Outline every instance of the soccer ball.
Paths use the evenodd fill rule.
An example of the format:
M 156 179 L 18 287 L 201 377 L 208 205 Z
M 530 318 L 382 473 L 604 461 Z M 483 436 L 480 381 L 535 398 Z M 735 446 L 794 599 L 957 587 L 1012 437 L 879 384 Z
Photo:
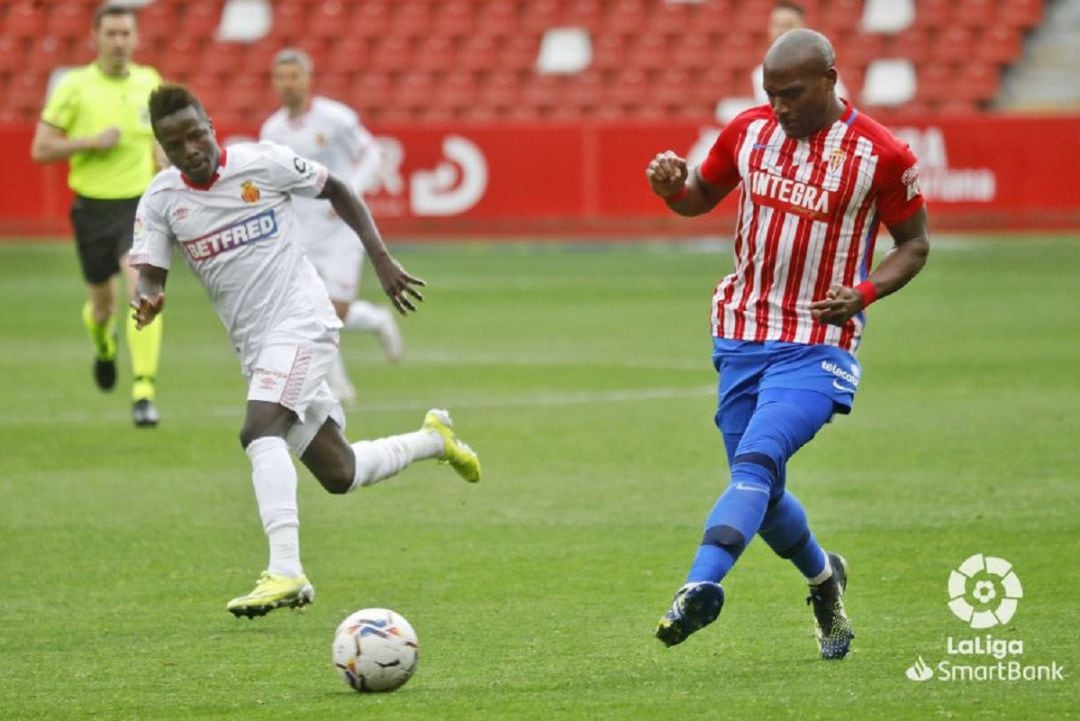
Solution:
M 337 628 L 332 647 L 333 662 L 341 678 L 357 692 L 386 692 L 393 691 L 405 684 L 416 670 L 418 659 L 418 638 L 413 628 L 405 618 L 390 609 L 370 608 L 351 613 Z

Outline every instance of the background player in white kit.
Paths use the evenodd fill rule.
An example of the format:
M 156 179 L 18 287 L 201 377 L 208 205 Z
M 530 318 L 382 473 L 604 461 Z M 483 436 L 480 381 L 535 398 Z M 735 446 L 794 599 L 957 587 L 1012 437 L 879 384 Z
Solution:
M 343 435 L 344 415 L 324 378 L 337 353 L 339 322 L 320 279 L 294 237 L 293 196 L 326 198 L 363 243 L 383 288 L 401 314 L 414 310 L 423 281 L 408 274 L 387 251 L 367 210 L 347 184 L 320 165 L 274 143 L 242 143 L 223 151 L 218 145 L 209 119 L 197 98 L 181 86 L 165 84 L 152 93 L 148 104 L 155 136 L 174 166 L 157 175 L 139 203 L 130 263 L 139 270 L 134 316 L 140 329 L 153 321 L 164 305 L 164 287 L 174 244 L 203 284 L 239 356 L 249 384 L 246 415 L 240 439 L 253 467 L 252 482 L 270 549 L 269 565 L 250 594 L 233 599 L 226 608 L 236 616 L 255 617 L 282 606 L 298 607 L 313 601 L 314 591 L 303 571 L 299 556 L 296 470 L 289 455 L 290 448 L 330 493 L 343 493 L 387 479 L 418 459 L 437 458 L 449 463 L 466 481 L 478 482 L 481 468 L 476 454 L 455 436 L 448 413 L 438 410 L 428 411 L 420 431 L 350 445 Z
M 379 169 L 381 160 L 375 139 L 361 124 L 357 114 L 343 103 L 310 93 L 313 65 L 309 56 L 301 50 L 286 48 L 276 54 L 272 68 L 272 83 L 284 106 L 264 121 L 259 138 L 285 145 L 301 156 L 317 161 L 342 180 L 359 196 Z M 393 315 L 388 309 L 357 298 L 364 252 L 349 228 L 329 205 L 321 201 L 299 197 L 294 200 L 297 213 L 305 220 L 296 227 L 296 235 L 326 286 L 335 310 L 346 329 L 375 332 L 390 362 L 398 362 L 402 353 L 402 339 Z M 355 399 L 355 391 L 340 355 L 331 367 L 328 379 L 331 389 L 342 403 L 351 404 Z

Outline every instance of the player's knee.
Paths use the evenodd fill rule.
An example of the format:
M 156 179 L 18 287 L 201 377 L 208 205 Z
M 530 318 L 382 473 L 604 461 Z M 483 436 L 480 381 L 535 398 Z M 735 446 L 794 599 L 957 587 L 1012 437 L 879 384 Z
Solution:
M 777 486 L 781 478 L 781 466 L 777 459 L 767 452 L 747 451 L 745 449 L 732 459 L 732 466 L 739 464 L 745 464 L 767 476 L 770 486 Z
M 702 539 L 701 545 L 713 545 L 718 546 L 729 552 L 734 557 L 738 557 L 746 547 L 746 539 L 740 531 L 730 526 L 722 525 L 707 528 Z
M 316 476 L 321 485 L 331 494 L 343 494 L 347 493 L 352 489 L 354 481 L 354 476 L 345 468 L 336 465 L 335 467 L 323 470 Z

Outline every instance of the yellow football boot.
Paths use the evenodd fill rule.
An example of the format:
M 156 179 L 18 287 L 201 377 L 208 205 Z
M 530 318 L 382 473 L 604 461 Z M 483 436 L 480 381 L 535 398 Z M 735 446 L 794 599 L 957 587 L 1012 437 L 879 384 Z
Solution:
M 480 480 L 481 470 L 479 458 L 475 451 L 457 437 L 448 411 L 440 409 L 432 409 L 427 412 L 422 427 L 423 431 L 433 431 L 439 434 L 444 442 L 444 452 L 440 459 L 439 463 L 448 463 L 466 482 L 475 483 Z
M 245 616 L 251 619 L 257 616 L 262 616 L 277 608 L 283 607 L 298 608 L 313 602 L 315 595 L 313 587 L 303 574 L 298 578 L 290 578 L 265 571 L 260 576 L 255 587 L 249 594 L 232 599 L 227 605 L 227 611 L 238 617 Z

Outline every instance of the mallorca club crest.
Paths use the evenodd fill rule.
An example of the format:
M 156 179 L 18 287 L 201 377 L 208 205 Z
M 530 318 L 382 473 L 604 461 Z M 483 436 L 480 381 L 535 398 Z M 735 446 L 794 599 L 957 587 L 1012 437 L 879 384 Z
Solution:
M 261 195 L 259 188 L 250 180 L 246 180 L 241 185 L 241 198 L 247 203 L 255 203 L 260 199 Z

